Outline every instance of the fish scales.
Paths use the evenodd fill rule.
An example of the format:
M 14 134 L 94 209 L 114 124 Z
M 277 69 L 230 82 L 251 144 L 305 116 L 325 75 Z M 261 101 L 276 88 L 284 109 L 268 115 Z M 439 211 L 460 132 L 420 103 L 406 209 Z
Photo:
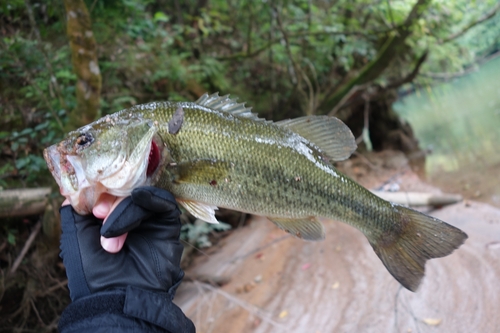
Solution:
M 324 217 L 349 223 L 363 232 L 389 272 L 404 286 L 413 291 L 417 289 L 423 276 L 426 260 L 447 255 L 462 244 L 467 237 L 462 231 L 441 221 L 405 207 L 393 204 L 378 197 L 335 169 L 330 161 L 346 159 L 356 147 L 352 134 L 344 124 L 335 118 L 312 116 L 274 123 L 259 119 L 246 108 L 225 96 L 205 95 L 196 102 L 158 102 L 141 105 L 113 114 L 68 135 L 67 139 L 58 145 L 47 148 L 44 154 L 50 169 L 61 187 L 61 193 L 71 198 L 73 206 L 83 212 L 89 209 L 102 189 L 119 196 L 138 186 L 153 185 L 169 190 L 184 207 L 197 217 L 215 223 L 214 209 L 222 207 L 267 217 L 278 226 L 297 237 L 309 240 L 320 240 L 325 237 L 323 227 L 316 217 Z M 112 175 L 99 178 L 99 171 Z M 113 174 L 103 170 L 121 170 Z M 114 157 L 117 146 L 121 152 Z M 94 141 L 102 143 L 97 148 Z
M 356 206 L 356 195 L 367 191 L 336 170 L 331 164 L 325 162 L 320 153 L 298 141 L 295 134 L 284 131 L 277 126 L 204 110 L 196 105 L 185 103 L 183 107 L 186 115 L 183 127 L 179 134 L 166 140 L 173 159 L 178 164 L 199 159 L 222 161 L 231 164 L 227 176 L 228 182 L 223 179 L 216 180 L 217 185 L 210 185 L 210 179 L 196 184 L 174 184 L 168 174 L 159 183 L 178 197 L 204 201 L 210 198 L 212 203 L 217 206 L 261 215 L 296 218 L 314 216 L 318 215 L 348 222 L 361 229 L 372 230 L 364 227 L 366 223 L 373 224 L 375 220 L 367 220 L 363 210 L 349 209 Z M 166 125 L 177 107 L 177 103 L 155 104 L 155 115 Z M 314 159 L 313 162 L 295 149 L 296 144 L 303 144 Z M 165 126 L 161 126 L 160 133 L 165 137 L 169 137 Z M 332 172 L 328 173 L 316 166 L 320 163 L 323 168 Z M 370 208 L 379 211 L 380 206 L 374 205 Z M 144 112 L 143 117 L 148 119 L 148 113 Z M 365 208 L 368 203 L 357 205 Z M 333 178 L 332 173 L 338 175 Z M 328 191 L 322 190 L 326 187 Z

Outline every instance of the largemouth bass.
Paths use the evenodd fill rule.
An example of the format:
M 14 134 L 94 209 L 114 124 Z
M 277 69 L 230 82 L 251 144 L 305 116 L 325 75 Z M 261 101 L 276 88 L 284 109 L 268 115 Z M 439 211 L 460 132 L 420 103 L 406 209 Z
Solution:
M 195 102 L 159 102 L 140 105 L 110 115 L 70 133 L 64 141 L 45 150 L 44 155 L 49 168 L 60 187 L 61 194 L 68 198 L 76 211 L 81 214 L 89 214 L 98 197 L 104 192 L 119 196 L 128 196 L 135 187 L 152 184 L 170 191 L 182 206 L 194 216 L 211 223 L 217 223 L 214 214 L 217 206 L 267 217 L 279 227 L 297 237 L 308 240 L 321 240 L 325 238 L 324 226 L 318 221 L 318 216 L 345 222 L 359 229 L 367 238 L 374 250 L 393 277 L 409 290 L 416 291 L 424 275 L 425 263 L 428 259 L 447 256 L 468 238 L 464 232 L 444 222 L 411 209 L 382 200 L 334 168 L 332 161 L 347 159 L 356 148 L 354 137 L 346 125 L 336 118 L 324 116 L 311 116 L 277 122 L 260 119 L 242 104 L 225 96 L 205 95 Z

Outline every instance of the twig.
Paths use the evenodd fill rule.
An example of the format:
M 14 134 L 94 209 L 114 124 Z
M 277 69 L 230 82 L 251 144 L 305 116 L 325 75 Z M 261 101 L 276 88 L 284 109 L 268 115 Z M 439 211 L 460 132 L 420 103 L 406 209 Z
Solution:
M 475 26 L 495 16 L 500 10 L 500 2 L 498 2 L 496 6 L 492 8 L 492 10 L 477 20 L 468 24 L 461 30 L 443 39 L 438 42 L 439 44 L 443 44 L 455 39 L 461 36 L 467 32 L 469 30 Z
M 42 326 L 46 326 L 41 317 L 34 303 L 33 299 L 29 299 L 31 300 L 29 301 L 34 312 L 35 312 L 36 316 L 38 319 L 38 320 Z
M 53 286 L 46 290 L 45 290 L 41 293 L 37 294 L 37 297 L 43 297 L 50 294 L 58 289 L 63 288 L 68 284 L 68 280 L 67 279 L 61 282 L 60 281 Z
M 281 16 L 277 8 L 275 8 L 276 15 L 276 19 L 278 24 L 278 27 L 282 35 L 285 42 L 285 47 L 286 51 L 291 63 L 292 63 L 292 81 L 297 88 L 297 89 L 301 90 L 301 80 L 299 77 L 299 72 L 302 72 L 301 71 L 295 60 L 291 51 L 289 39 L 288 35 L 285 30 L 282 23 Z
M 448 80 L 458 78 L 472 73 L 478 71 L 478 67 L 476 66 L 482 65 L 500 56 L 500 52 L 496 52 L 496 53 L 477 59 L 470 67 L 466 69 L 459 72 L 451 73 L 419 73 L 420 76 L 427 77 L 434 79 Z
M 58 323 L 60 318 L 59 316 L 56 316 L 52 322 L 48 325 L 45 328 L 45 332 L 49 332 L 56 331 L 58 327 Z
M 89 12 L 92 13 L 93 9 L 94 9 L 97 2 L 97 0 L 94 0 L 90 8 Z
M 192 244 L 184 240 L 181 240 L 181 242 L 191 247 L 195 250 L 207 257 L 210 257 L 207 253 L 203 251 L 199 248 Z
M 38 221 L 31 233 L 24 246 L 20 253 L 14 262 L 14 263 L 9 273 L 12 275 L 15 273 L 26 254 L 31 246 L 33 242 L 40 230 L 42 225 L 41 220 L 38 220 Z
M 229 261 L 229 263 L 233 263 L 238 260 L 241 259 L 243 259 L 251 255 L 260 251 L 273 245 L 286 239 L 291 237 L 292 236 L 287 234 L 268 243 L 249 252 L 243 255 L 236 257 Z
M 309 100 L 308 105 L 306 112 L 307 115 L 313 115 L 315 112 L 315 99 L 314 90 L 312 84 L 310 80 L 304 71 L 301 70 L 301 72 L 303 79 L 306 83 L 308 88 L 309 93 L 308 100 Z
M 271 101 L 272 105 L 271 106 L 269 115 L 272 120 L 275 107 L 277 104 L 276 86 L 276 82 L 274 66 L 274 59 L 273 48 L 269 46 L 269 54 L 270 74 L 271 96 Z M 270 6 L 270 20 L 269 25 L 270 23 L 269 34 L 269 43 L 272 43 L 275 37 L 275 18 L 276 14 L 273 6 Z
M 364 126 L 363 128 L 361 137 L 363 142 L 364 142 L 366 147 L 369 152 L 373 150 L 372 141 L 371 143 L 369 128 L 369 112 L 370 100 L 368 96 L 365 96 L 364 118 Z
M 248 6 L 249 14 L 249 21 L 246 39 L 247 39 L 247 50 L 248 54 L 250 54 L 252 49 L 252 34 L 254 18 L 254 12 L 252 9 L 252 2 L 249 2 Z
M 197 281 L 197 282 L 209 284 L 212 286 L 216 287 L 220 287 L 227 284 L 231 281 L 231 278 L 224 276 L 209 275 L 203 274 L 194 275 L 186 274 L 183 279 L 184 282 L 193 282 Z
M 376 31 L 372 31 L 368 34 L 360 31 L 319 31 L 311 32 L 309 31 L 293 33 L 286 33 L 289 38 L 303 37 L 324 36 L 349 35 L 353 35 L 363 37 L 369 39 L 375 35 L 382 34 L 386 34 L 392 31 L 397 29 L 397 26 L 393 29 L 388 29 Z M 229 60 L 233 60 L 243 58 L 252 58 L 257 56 L 264 51 L 270 48 L 274 45 L 282 40 L 281 35 L 280 37 L 272 38 L 263 46 L 251 52 L 247 50 L 229 55 L 221 56 L 215 58 L 220 61 Z
M 414 68 L 408 75 L 403 78 L 399 80 L 394 81 L 390 83 L 385 87 L 384 86 L 384 90 L 394 89 L 398 88 L 404 84 L 412 82 L 416 77 L 419 73 L 421 67 L 424 62 L 426 61 L 429 51 L 427 48 L 422 55 L 418 58 L 417 63 L 416 63 Z
M 349 92 L 342 98 L 328 114 L 330 116 L 334 116 L 354 94 L 361 90 L 365 89 L 368 85 L 369 84 L 363 84 L 361 85 L 357 85 L 351 88 Z
M 283 330 L 287 330 L 287 327 L 284 326 L 268 317 L 261 309 L 256 306 L 238 298 L 220 289 L 214 287 L 208 284 L 201 283 L 196 281 L 192 282 L 199 288 L 204 288 L 217 294 L 222 296 L 228 300 L 238 305 L 250 313 L 256 316 L 270 324 L 275 327 Z

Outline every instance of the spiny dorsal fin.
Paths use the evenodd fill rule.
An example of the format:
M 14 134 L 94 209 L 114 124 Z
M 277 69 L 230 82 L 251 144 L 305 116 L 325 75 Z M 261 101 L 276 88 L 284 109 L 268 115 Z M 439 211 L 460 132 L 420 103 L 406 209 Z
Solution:
M 269 217 L 267 218 L 277 225 L 280 229 L 284 230 L 289 233 L 298 238 L 306 240 L 317 241 L 325 239 L 325 231 L 323 226 L 321 222 L 316 219 L 316 217 L 302 218 L 295 219 L 291 218 L 285 218 Z
M 209 95 L 205 92 L 195 103 L 199 105 L 207 107 L 215 110 L 227 112 L 237 116 L 252 119 L 256 121 L 266 121 L 265 119 L 259 118 L 257 114 L 251 112 L 252 107 L 246 107 L 244 103 L 237 103 L 237 98 L 230 98 L 229 95 L 221 96 L 217 93 Z
M 303 137 L 322 151 L 331 159 L 335 161 L 341 161 L 346 159 L 356 150 L 357 146 L 355 139 L 350 129 L 338 118 L 326 116 L 306 116 L 300 118 L 285 120 L 276 122 L 277 125 L 289 129 Z

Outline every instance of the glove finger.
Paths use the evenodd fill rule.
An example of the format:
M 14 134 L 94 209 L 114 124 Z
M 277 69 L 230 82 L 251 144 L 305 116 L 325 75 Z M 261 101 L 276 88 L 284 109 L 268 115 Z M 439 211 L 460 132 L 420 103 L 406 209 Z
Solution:
M 116 237 L 137 228 L 144 219 L 152 215 L 151 212 L 135 204 L 130 196 L 121 201 L 106 219 L 106 223 L 102 226 L 100 231 L 101 235 L 107 238 Z
M 161 213 L 172 212 L 178 210 L 178 207 L 174 197 L 171 193 L 165 190 L 154 187 L 141 187 L 133 190 L 131 195 L 134 203 L 138 205 L 156 213 Z

